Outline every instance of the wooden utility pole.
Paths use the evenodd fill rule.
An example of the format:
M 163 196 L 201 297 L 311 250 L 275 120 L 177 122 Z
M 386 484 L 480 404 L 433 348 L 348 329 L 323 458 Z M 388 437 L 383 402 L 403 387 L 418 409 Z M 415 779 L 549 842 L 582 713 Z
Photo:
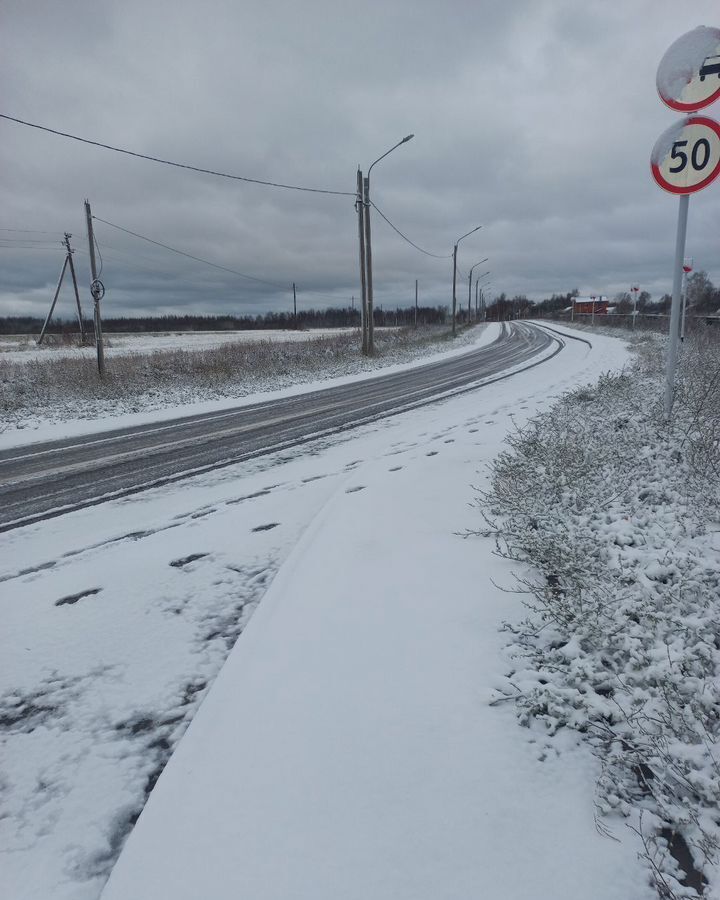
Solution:
M 298 326 L 297 319 L 297 314 L 296 291 L 296 285 L 293 281 L 293 293 L 294 315 L 294 327 L 296 331 Z
M 92 280 L 90 289 L 94 304 L 94 322 L 97 357 L 98 371 L 101 378 L 105 378 L 105 370 L 100 301 L 104 295 L 104 286 L 98 277 L 97 273 L 95 253 L 95 243 L 92 220 L 92 215 L 89 200 L 85 199 L 85 206 Z
M 415 283 L 415 300 L 414 323 L 414 327 L 417 328 L 418 322 L 418 281 L 416 278 Z
M 358 167 L 357 176 L 357 193 L 356 206 L 358 214 L 359 240 L 359 251 L 361 282 L 361 314 L 362 348 L 363 355 L 367 355 L 368 349 L 367 320 L 367 295 L 366 272 L 365 243 L 364 218 L 363 183 L 362 171 Z
M 50 309 L 42 327 L 37 343 L 41 344 L 52 316 L 59 294 L 64 276 L 69 264 L 75 294 L 77 309 L 81 343 L 84 342 L 84 327 L 77 282 L 72 257 L 73 251 L 70 246 L 69 240 L 73 236 L 65 231 L 63 243 L 66 249 L 66 254 Z
M 53 299 L 48 313 L 43 325 L 37 342 L 39 346 L 42 342 L 48 325 L 51 319 L 61 287 L 67 266 L 68 262 L 68 257 L 66 254 L 63 264 Z
M 365 210 L 364 214 L 365 234 L 366 278 L 367 304 L 367 355 L 372 356 L 374 352 L 374 322 L 373 299 L 372 258 L 370 216 L 369 183 L 369 178 L 365 176 L 363 180 L 364 190 L 364 204 Z
M 71 274 L 76 302 L 81 343 L 84 343 L 85 338 L 83 317 L 77 281 L 73 260 L 73 251 L 70 246 L 70 239 L 72 235 L 66 232 L 64 235 L 64 241 L 67 251 L 67 260 Z

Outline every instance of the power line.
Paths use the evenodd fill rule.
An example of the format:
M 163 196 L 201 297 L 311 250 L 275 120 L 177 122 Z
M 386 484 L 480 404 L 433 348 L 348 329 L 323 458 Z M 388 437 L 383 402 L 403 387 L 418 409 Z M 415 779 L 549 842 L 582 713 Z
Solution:
M 400 231 L 377 206 L 372 200 L 371 204 L 386 223 L 404 240 L 420 252 L 428 256 L 440 259 L 445 259 L 450 258 L 452 254 L 439 255 L 426 250 L 416 244 Z
M 87 144 L 130 156 L 200 173 L 255 184 L 305 192 L 343 196 L 356 197 L 356 193 L 352 192 L 329 190 L 279 183 L 230 174 L 182 163 L 175 162 L 161 158 L 128 150 L 101 142 L 91 140 L 34 123 L 29 122 L 0 113 L 0 118 L 19 124 Z
M 120 231 L 158 246 L 180 255 L 247 279 L 279 288 L 283 290 L 290 290 L 289 286 L 251 276 L 233 269 L 226 267 L 177 249 L 161 242 L 125 228 L 93 215 L 93 220 L 99 221 Z
M 17 243 L 30 244 L 42 244 L 51 245 L 62 244 L 62 241 L 52 241 L 48 239 L 24 238 L 10 238 L 0 237 L 0 242 L 7 244 Z
M 19 244 L 17 245 L 9 245 L 0 243 L 0 249 L 17 250 L 27 250 L 50 251 L 56 252 L 57 247 Z
M 5 228 L 0 228 L 0 231 L 7 232 L 23 233 L 40 234 L 51 234 L 58 235 L 62 233 L 58 231 L 46 231 L 31 229 Z

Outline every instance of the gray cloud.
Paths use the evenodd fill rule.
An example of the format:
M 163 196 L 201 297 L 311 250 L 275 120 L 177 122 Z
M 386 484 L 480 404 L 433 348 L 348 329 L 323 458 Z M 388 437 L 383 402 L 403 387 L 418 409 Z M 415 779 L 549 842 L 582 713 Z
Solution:
M 484 228 L 461 244 L 460 271 L 488 255 L 494 290 L 540 297 L 573 288 L 612 294 L 636 282 L 657 295 L 669 290 L 677 203 L 653 185 L 648 160 L 655 139 L 676 117 L 655 96 L 655 67 L 672 40 L 698 24 L 716 24 L 711 0 L 697 0 L 691 20 L 675 3 L 642 0 L 627 4 L 555 2 L 369 2 L 361 8 L 346 2 L 144 2 L 27 2 L 5 0 L 0 41 L 4 113 L 141 152 L 251 177 L 352 191 L 358 162 L 365 168 L 406 133 L 417 135 L 372 170 L 372 191 L 376 203 L 409 238 L 432 252 L 450 254 L 455 238 L 478 223 Z M 232 269 L 289 286 L 297 281 L 301 305 L 347 303 L 358 294 L 357 231 L 352 198 L 297 193 L 212 178 L 114 154 L 0 120 L 3 205 L 0 227 L 72 232 L 82 282 L 89 281 L 82 200 L 89 196 L 96 215 Z M 211 269 L 97 224 L 107 290 L 105 314 L 139 312 L 252 312 L 290 307 L 291 293 Z M 451 261 L 432 259 L 407 246 L 376 214 L 372 220 L 376 301 L 386 305 L 411 303 L 416 277 L 424 303 L 447 303 L 451 285 Z M 26 249 L 6 242 L 0 249 L 0 314 L 45 313 L 62 261 L 61 249 Z M 716 184 L 691 200 L 687 253 L 718 282 L 720 269 L 716 234 L 720 195 Z M 68 293 L 61 311 L 72 313 Z

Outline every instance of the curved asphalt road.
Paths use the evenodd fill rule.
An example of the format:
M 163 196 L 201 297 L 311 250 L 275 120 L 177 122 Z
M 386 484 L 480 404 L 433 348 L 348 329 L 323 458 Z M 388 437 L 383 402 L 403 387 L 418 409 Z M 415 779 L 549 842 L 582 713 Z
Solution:
M 0 452 L 0 532 L 227 465 L 312 440 L 321 435 L 342 430 L 405 410 L 500 378 L 509 367 L 525 364 L 525 368 L 538 364 L 533 357 L 556 343 L 556 353 L 564 346 L 563 340 L 527 323 L 512 323 L 494 343 L 463 355 L 397 373 L 225 411 L 192 416 L 166 422 L 103 432 L 95 435 L 32 445 Z

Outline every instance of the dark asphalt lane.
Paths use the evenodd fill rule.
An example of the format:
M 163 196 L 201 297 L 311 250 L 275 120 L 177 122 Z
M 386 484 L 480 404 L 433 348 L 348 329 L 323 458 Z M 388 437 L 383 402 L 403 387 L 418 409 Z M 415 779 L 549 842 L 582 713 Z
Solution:
M 472 389 L 479 381 L 499 378 L 510 366 L 539 364 L 534 358 L 553 344 L 560 350 L 564 341 L 526 323 L 511 323 L 496 342 L 466 354 L 396 373 L 271 401 L 149 425 L 107 431 L 88 436 L 20 447 L 0 452 L 0 532 L 91 505 L 312 440 L 321 435 L 345 429 L 433 401 L 442 396 Z

